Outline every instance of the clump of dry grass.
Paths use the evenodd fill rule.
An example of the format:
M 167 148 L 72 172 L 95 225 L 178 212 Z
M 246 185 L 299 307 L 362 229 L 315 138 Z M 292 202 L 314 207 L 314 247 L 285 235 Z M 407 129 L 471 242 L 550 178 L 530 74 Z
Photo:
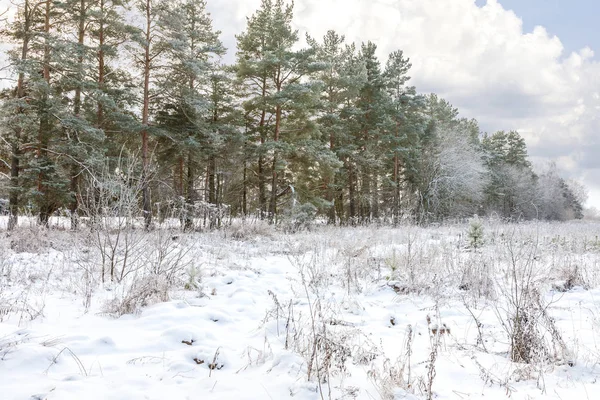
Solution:
M 127 314 L 134 314 L 140 311 L 142 307 L 148 306 L 169 300 L 169 285 L 165 277 L 159 275 L 149 274 L 138 280 L 133 280 L 133 283 L 129 286 L 121 297 L 116 297 L 105 304 L 104 311 L 109 315 L 117 317 Z

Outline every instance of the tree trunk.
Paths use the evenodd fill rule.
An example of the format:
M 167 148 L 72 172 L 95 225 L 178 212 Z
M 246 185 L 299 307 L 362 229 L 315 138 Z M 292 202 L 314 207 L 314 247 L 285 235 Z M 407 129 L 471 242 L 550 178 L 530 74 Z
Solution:
M 332 225 L 336 225 L 336 218 L 335 195 L 335 174 L 330 180 L 326 179 L 324 183 L 325 185 L 325 189 L 326 193 L 325 198 L 330 204 L 329 208 L 327 211 L 328 224 Z
M 85 0 L 80 0 L 78 35 L 78 49 L 79 53 L 77 62 L 78 72 L 78 81 L 74 97 L 74 113 L 76 118 L 80 117 L 81 106 L 82 80 L 84 79 L 82 71 L 83 67 L 83 56 L 82 49 L 84 44 L 86 15 L 86 7 Z M 71 177 L 70 188 L 72 199 L 70 206 L 69 206 L 71 218 L 71 229 L 75 231 L 78 227 L 78 192 L 80 172 L 77 163 L 72 163 L 71 168 Z M 74 132 L 76 142 L 78 137 L 78 132 Z
M 334 206 L 335 206 L 337 216 L 340 220 L 340 224 L 345 224 L 347 223 L 344 212 L 344 203 L 343 192 L 342 190 L 338 190 L 335 200 Z
M 356 221 L 356 215 L 357 217 L 356 208 L 356 176 L 354 167 L 351 162 L 347 162 L 348 168 L 348 177 L 349 199 L 349 218 L 353 226 Z
M 274 150 L 272 169 L 271 196 L 269 208 L 269 219 L 271 223 L 275 222 L 275 219 L 277 211 L 277 194 L 278 190 L 277 161 L 277 149 Z M 279 141 L 282 112 L 281 106 L 277 104 L 276 111 L 276 118 L 275 127 L 274 142 L 276 143 Z
M 371 216 L 371 170 L 368 159 L 363 165 L 361 169 L 361 181 L 359 199 L 360 197 L 360 218 L 362 223 L 369 221 Z M 364 131 L 364 144 L 362 148 L 363 154 L 367 157 L 369 157 L 370 153 L 369 149 L 370 139 L 368 128 L 370 121 L 370 112 L 367 112 L 366 117 L 366 125 Z
M 149 184 L 149 166 L 148 141 L 149 105 L 150 97 L 149 92 L 151 61 L 150 53 L 151 41 L 151 0 L 146 0 L 146 22 L 145 37 L 146 41 L 144 47 L 145 52 L 144 63 L 143 109 L 142 112 L 142 122 L 143 128 L 141 133 L 142 145 L 142 174 L 141 178 L 142 190 L 142 197 L 144 221 L 146 230 L 150 228 L 152 220 L 152 215 Z
M 379 177 L 376 170 L 375 173 L 372 173 L 372 180 L 373 184 L 372 193 L 371 200 L 372 198 L 371 205 L 371 217 L 374 221 L 378 220 L 379 216 Z
M 247 164 L 246 153 L 244 150 L 243 178 L 242 199 L 242 213 L 243 217 L 247 217 Z M 245 142 L 244 147 L 245 149 L 247 145 Z
M 184 227 L 185 221 L 184 215 L 185 213 L 185 202 L 184 179 L 184 158 L 181 154 L 178 159 L 177 163 L 173 170 L 173 182 L 176 193 L 177 199 L 177 205 L 175 209 L 178 218 L 182 227 Z M 179 206 L 182 208 L 177 208 Z
M 38 137 L 38 147 L 37 151 L 39 172 L 38 173 L 38 192 L 40 193 L 39 210 L 39 221 L 40 225 L 47 227 L 49 222 L 49 218 L 53 208 L 50 202 L 50 194 L 47 186 L 47 182 L 49 178 L 48 169 L 50 168 L 48 156 L 48 150 L 51 126 L 49 105 L 50 67 L 50 45 L 49 41 L 50 25 L 50 17 L 52 1 L 46 0 L 45 5 L 46 5 L 44 17 L 44 32 L 46 36 L 44 45 L 43 64 L 43 78 L 46 82 L 47 86 L 41 100 L 40 114 L 40 121 Z
M 8 229 L 12 230 L 16 228 L 18 224 L 19 191 L 20 153 L 21 128 L 17 127 L 14 132 L 14 138 L 11 147 L 11 173 L 10 178 L 11 184 L 9 196 L 9 214 Z M 24 9 L 24 32 L 21 53 L 21 63 L 27 60 L 29 48 L 30 32 L 31 17 L 29 13 L 29 0 L 25 0 Z M 17 87 L 17 98 L 19 102 L 25 97 L 24 82 L 25 77 L 24 72 L 20 72 L 18 76 Z M 20 105 L 17 110 L 17 114 L 22 114 L 24 111 Z
M 97 54 L 98 62 L 98 88 L 101 92 L 104 90 L 105 72 L 105 57 L 104 50 L 105 40 L 104 36 L 105 32 L 104 23 L 104 17 L 105 5 L 104 0 L 100 0 L 100 12 L 102 15 L 99 22 L 98 34 L 99 42 L 99 46 Z M 102 128 L 103 124 L 104 112 L 103 108 L 102 101 L 98 101 L 97 108 L 97 127 Z
M 216 156 L 211 154 L 209 157 L 207 169 L 208 181 L 208 202 L 211 204 L 216 204 L 217 195 L 216 188 L 215 178 L 216 172 Z
M 246 217 L 248 214 L 248 166 L 246 160 L 244 160 L 244 181 L 242 184 L 242 216 Z
M 337 174 L 334 172 L 332 175 L 331 181 L 327 180 L 325 183 L 326 187 L 325 186 L 326 194 L 325 199 L 331 203 L 331 205 L 328 211 L 328 224 L 335 225 L 336 221 L 336 208 L 335 203 L 337 186 L 336 181 Z M 330 145 L 330 151 L 335 154 L 335 137 L 334 133 L 330 133 L 330 139 L 329 137 Z
M 186 196 L 185 207 L 185 216 L 184 231 L 189 231 L 193 230 L 193 217 L 192 212 L 194 200 L 194 189 L 193 160 L 192 151 L 188 151 L 187 164 Z
M 394 186 L 393 189 L 394 191 L 392 209 L 392 214 L 393 224 L 396 225 L 399 223 L 400 213 L 400 184 L 399 177 L 400 173 L 399 168 L 399 156 L 397 151 L 395 152 L 394 161 L 393 182 Z
M 371 210 L 371 206 L 370 202 L 371 198 L 371 183 L 370 168 L 366 165 L 364 165 L 361 172 L 360 199 L 360 218 L 362 223 L 367 222 L 370 218 Z
M 266 139 L 265 127 L 266 121 L 266 109 L 263 107 L 259 124 L 259 131 L 261 147 L 258 162 L 259 195 L 259 200 L 260 218 L 264 219 L 266 215 L 267 211 L 266 188 L 265 163 L 263 149 Z M 266 98 L 266 77 L 263 77 L 262 84 L 262 98 Z

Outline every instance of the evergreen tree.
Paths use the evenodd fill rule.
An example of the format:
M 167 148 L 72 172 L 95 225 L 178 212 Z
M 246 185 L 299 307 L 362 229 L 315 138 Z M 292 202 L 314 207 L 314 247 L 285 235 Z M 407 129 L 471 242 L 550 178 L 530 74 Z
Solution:
M 216 73 L 218 59 L 225 53 L 225 49 L 218 38 L 219 32 L 213 31 L 211 18 L 206 11 L 205 1 L 184 0 L 176 3 L 172 3 L 162 11 L 159 23 L 162 32 L 159 44 L 163 51 L 163 56 L 167 61 L 168 65 L 160 71 L 157 85 L 159 89 L 157 101 L 162 103 L 162 113 L 161 118 L 171 154 L 176 161 L 173 167 L 179 170 L 179 180 L 176 184 L 178 195 L 185 199 L 187 213 L 184 218 L 184 229 L 192 229 L 191 209 L 194 202 L 198 200 L 193 187 L 199 171 L 199 159 L 204 151 L 204 158 L 212 159 L 209 164 L 213 169 L 209 180 L 213 189 L 209 194 L 209 202 L 214 204 L 214 162 L 216 150 L 209 150 L 209 147 L 217 147 L 219 140 L 219 129 L 212 125 L 218 122 L 220 115 L 219 105 L 214 96 L 219 96 L 222 85 Z
M 202 0 L 136 0 L 139 28 L 123 23 L 127 0 L 84 0 L 44 1 L 19 0 L 13 20 L 2 29 L 2 38 L 15 46 L 8 54 L 16 87 L 2 91 L 0 103 L 0 150 L 4 160 L 0 172 L 9 176 L 9 230 L 17 226 L 19 210 L 26 206 L 38 215 L 43 226 L 58 209 L 71 214 L 73 229 L 84 206 L 94 214 L 115 199 L 106 200 L 102 174 L 116 180 L 114 172 L 124 157 L 133 166 L 136 153 L 141 153 L 141 168 L 133 167 L 124 179 L 135 194 L 140 193 L 145 227 L 150 228 L 153 216 L 151 190 L 158 205 L 177 205 L 184 230 L 193 228 L 194 212 L 204 212 L 204 225 L 219 226 L 223 209 L 246 215 L 254 210 L 274 223 L 283 216 L 308 217 L 322 212 L 331 224 L 390 220 L 395 224 L 411 212 L 420 223 L 467 216 L 477 213 L 497 213 L 509 219 L 525 218 L 564 219 L 581 217 L 583 200 L 554 167 L 534 175 L 524 139 L 515 130 L 482 137 L 476 120 L 462 119 L 457 108 L 434 94 L 422 97 L 409 82 L 410 61 L 401 50 L 391 53 L 383 70 L 372 42 L 363 43 L 359 51 L 342 36 L 330 30 L 320 42 L 307 35 L 308 48 L 298 50 L 298 32 L 292 28 L 293 6 L 284 0 L 264 0 L 247 22 L 246 30 L 237 37 L 237 62 L 231 69 L 220 64 L 225 51 Z M 124 47 L 135 63 L 140 82 L 127 72 Z
M 485 153 L 486 164 L 490 172 L 490 182 L 486 190 L 486 205 L 489 212 L 499 212 L 504 218 L 538 218 L 538 212 L 535 208 L 535 190 L 537 177 L 532 171 L 530 163 L 527 159 L 527 154 L 525 142 L 516 131 L 507 132 L 499 131 L 490 136 L 486 135 L 482 141 L 482 146 Z
M 355 134 L 355 141 L 359 150 L 357 161 L 357 165 L 360 172 L 358 176 L 360 180 L 359 194 L 359 216 L 361 221 L 365 222 L 379 218 L 379 175 L 383 161 L 380 156 L 382 152 L 382 127 L 385 120 L 388 97 L 384 94 L 385 84 L 379 60 L 376 55 L 377 46 L 373 42 L 362 43 L 359 59 L 365 64 L 367 79 L 360 91 L 357 107 L 360 113 L 359 122 L 359 129 Z
M 9 93 L 2 105 L 2 113 L 3 127 L 2 136 L 6 139 L 2 142 L 9 143 L 10 161 L 9 219 L 8 230 L 14 229 L 18 223 L 19 206 L 21 205 L 22 183 L 20 176 L 22 166 L 23 140 L 32 133 L 35 119 L 33 111 L 27 99 L 27 84 L 26 80 L 31 70 L 30 60 L 34 40 L 39 40 L 42 16 L 41 11 L 41 3 L 33 3 L 29 0 L 25 0 L 17 6 L 15 20 L 2 32 L 2 36 L 9 41 L 16 44 L 16 49 L 9 52 L 9 58 L 17 76 L 17 86 L 13 93 Z
M 328 144 L 329 150 L 337 156 L 338 164 L 329 170 L 324 170 L 323 185 L 325 192 L 323 196 L 327 202 L 327 213 L 329 223 L 334 223 L 338 220 L 345 221 L 343 189 L 347 187 L 350 158 L 353 144 L 348 129 L 349 116 L 355 114 L 353 111 L 361 89 L 366 81 L 366 71 L 362 63 L 357 63 L 355 46 L 345 44 L 345 38 L 332 31 L 328 31 L 324 37 L 322 44 L 308 36 L 308 42 L 315 51 L 318 62 L 323 63 L 323 69 L 317 74 L 316 78 L 322 85 L 321 99 L 318 122 L 323 142 Z M 344 166 L 340 169 L 339 161 Z
M 90 110 L 96 107 L 97 99 L 93 96 L 98 87 L 98 82 L 94 75 L 96 54 L 92 33 L 95 26 L 94 11 L 98 6 L 97 0 L 68 0 L 57 4 L 63 16 L 62 26 L 61 30 L 74 33 L 60 36 L 65 51 L 61 52 L 60 63 L 64 70 L 57 83 L 68 107 L 62 119 L 63 139 L 59 147 L 60 153 L 66 155 L 68 167 L 66 171 L 70 181 L 70 199 L 69 210 L 72 230 L 78 227 L 79 200 L 82 193 L 81 182 L 86 173 L 94 174 L 104 154 L 103 147 L 105 137 L 103 132 L 94 119 L 90 118 Z
M 302 80 L 320 66 L 314 63 L 311 49 L 298 51 L 293 49 L 298 40 L 298 32 L 290 27 L 294 8 L 281 0 L 263 0 L 259 9 L 248 21 L 247 30 L 238 36 L 237 71 L 238 77 L 245 85 L 245 112 L 247 116 L 250 134 L 257 138 L 259 206 L 262 218 L 267 213 L 271 222 L 276 219 L 278 199 L 289 191 L 290 180 L 286 176 L 291 148 L 290 144 L 296 137 L 315 128 L 309 118 L 317 98 L 317 88 L 309 81 Z M 270 192 L 267 200 L 267 189 L 266 161 L 270 157 Z M 290 129 L 283 129 L 287 122 Z
M 11 192 L 11 216 L 9 225 L 12 229 L 17 223 L 17 207 L 27 199 L 31 203 L 39 217 L 40 224 L 47 226 L 50 215 L 66 203 L 68 196 L 68 183 L 61 165 L 61 159 L 68 156 L 61 151 L 61 132 L 69 124 L 69 113 L 64 104 L 64 91 L 61 82 L 67 68 L 64 61 L 68 52 L 60 35 L 63 13 L 52 0 L 33 4 L 25 0 L 19 7 L 12 29 L 8 33 L 17 44 L 18 51 L 11 53 L 12 63 L 18 76 L 16 89 L 11 101 L 7 102 L 5 109 L 5 116 L 11 144 L 11 178 L 13 185 Z
M 156 94 L 152 93 L 156 83 L 156 75 L 161 66 L 160 62 L 164 52 L 167 48 L 163 39 L 164 27 L 160 22 L 168 9 L 165 2 L 160 0 L 137 0 L 136 5 L 138 11 L 141 15 L 141 26 L 133 32 L 132 37 L 135 46 L 132 46 L 132 55 L 141 74 L 142 80 L 140 133 L 141 139 L 141 173 L 140 177 L 142 197 L 142 208 L 145 228 L 149 230 L 152 219 L 152 208 L 150 186 L 152 175 L 149 144 L 151 131 L 151 102 L 156 99 Z
M 404 55 L 401 50 L 391 53 L 387 62 L 384 74 L 386 93 L 389 98 L 389 102 L 386 122 L 384 130 L 384 145 L 392 162 L 391 168 L 387 166 L 385 176 L 393 195 L 386 197 L 394 225 L 398 222 L 401 215 L 402 199 L 402 193 L 408 190 L 407 184 L 411 171 L 415 171 L 416 167 L 413 162 L 411 155 L 418 151 L 418 139 L 424 128 L 424 120 L 422 113 L 424 106 L 423 96 L 417 95 L 415 86 L 406 86 L 410 78 L 407 74 L 411 67 L 410 61 Z

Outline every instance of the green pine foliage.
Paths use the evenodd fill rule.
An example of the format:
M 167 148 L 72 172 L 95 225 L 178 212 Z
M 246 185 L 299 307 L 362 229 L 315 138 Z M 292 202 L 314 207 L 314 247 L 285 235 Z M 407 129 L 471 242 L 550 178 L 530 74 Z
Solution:
M 382 61 L 378 57 L 377 42 L 349 43 L 342 35 L 330 30 L 321 38 L 306 37 L 307 48 L 300 48 L 300 33 L 293 28 L 293 3 L 283 0 L 263 0 L 237 37 L 235 64 L 223 65 L 226 52 L 203 0 L 136 0 L 71 0 L 38 3 L 17 0 L 14 16 L 0 27 L 3 40 L 13 45 L 8 54 L 15 85 L 0 94 L 0 199 L 9 199 L 10 228 L 15 228 L 19 215 L 33 212 L 44 226 L 52 215 L 71 215 L 73 229 L 77 229 L 80 215 L 94 219 L 108 209 L 142 219 L 150 229 L 154 217 L 179 219 L 184 230 L 221 227 L 228 216 L 257 217 L 275 223 L 288 221 L 295 230 L 321 218 L 331 224 L 399 223 L 409 220 L 423 224 L 492 214 L 510 220 L 533 219 L 564 220 L 583 216 L 581 190 L 564 180 L 555 166 L 533 171 L 525 141 L 517 131 L 482 133 L 476 120 L 463 118 L 455 107 L 435 94 L 423 94 L 410 84 L 411 59 L 399 48 Z M 472 224 L 472 246 L 479 244 L 479 228 Z M 134 27 L 125 23 L 125 12 L 136 14 Z

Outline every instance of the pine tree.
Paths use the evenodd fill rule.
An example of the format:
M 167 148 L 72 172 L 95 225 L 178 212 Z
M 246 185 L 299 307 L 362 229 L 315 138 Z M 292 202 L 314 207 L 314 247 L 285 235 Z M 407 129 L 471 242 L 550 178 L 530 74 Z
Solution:
M 92 86 L 90 98 L 94 100 L 94 106 L 88 110 L 88 119 L 94 121 L 94 126 L 103 130 L 106 134 L 110 132 L 127 132 L 134 129 L 132 117 L 125 112 L 134 103 L 131 91 L 131 76 L 116 65 L 116 61 L 123 50 L 123 44 L 127 43 L 133 34 L 139 32 L 125 23 L 121 10 L 129 5 L 126 0 L 96 0 L 88 13 L 90 20 L 89 38 L 91 42 L 90 47 L 95 54 L 95 71 L 90 73 L 96 83 Z M 113 137 L 113 141 L 120 142 Z
M 70 107 L 65 109 L 65 114 L 62 119 L 63 140 L 59 147 L 59 151 L 67 157 L 70 186 L 70 198 L 69 211 L 71 218 L 71 228 L 76 229 L 78 225 L 79 201 L 82 191 L 81 184 L 86 173 L 93 174 L 103 156 L 104 133 L 90 113 L 91 109 L 98 107 L 97 100 L 94 95 L 98 88 L 97 78 L 94 76 L 96 53 L 92 34 L 95 27 L 94 11 L 98 6 L 97 0 L 68 0 L 59 4 L 63 18 L 61 30 L 66 31 L 73 31 L 76 35 L 65 35 L 61 38 L 64 48 L 60 58 L 60 63 L 65 72 L 61 76 L 57 84 Z
M 247 30 L 238 36 L 237 71 L 238 78 L 246 85 L 244 106 L 249 120 L 250 132 L 260 142 L 257 147 L 258 163 L 259 209 L 263 218 L 268 210 L 269 221 L 274 222 L 277 214 L 278 199 L 287 193 L 288 181 L 284 176 L 289 162 L 290 143 L 294 138 L 286 133 L 299 133 L 315 128 L 310 122 L 309 111 L 316 99 L 317 89 L 310 83 L 302 80 L 320 66 L 312 62 L 313 53 L 310 49 L 297 51 L 292 49 L 298 40 L 298 32 L 290 27 L 294 8 L 281 0 L 263 0 L 259 9 L 248 21 Z M 266 186 L 267 182 L 266 161 L 270 156 L 270 192 L 267 200 Z M 287 132 L 282 128 L 289 121 L 293 127 Z
M 355 141 L 359 151 L 357 161 L 360 172 L 360 194 L 359 209 L 361 222 L 367 222 L 379 218 L 379 173 L 381 169 L 383 160 L 380 156 L 382 149 L 381 136 L 382 132 L 381 128 L 386 116 L 387 98 L 384 91 L 384 81 L 379 60 L 376 55 L 377 46 L 373 42 L 362 43 L 359 59 L 365 64 L 367 79 L 360 92 L 357 105 L 360 112 L 359 131 L 355 132 Z
M 486 205 L 488 209 L 498 212 L 506 218 L 536 218 L 538 213 L 535 207 L 535 190 L 537 177 L 533 172 L 527 157 L 526 143 L 516 131 L 507 132 L 499 131 L 490 136 L 483 136 L 482 147 L 485 153 L 486 163 L 490 172 L 490 182 L 486 190 Z
M 141 117 L 139 130 L 141 139 L 141 173 L 140 177 L 142 198 L 142 207 L 145 228 L 149 230 L 152 220 L 152 209 L 150 185 L 152 174 L 150 163 L 150 150 L 149 146 L 151 130 L 151 102 L 155 99 L 155 95 L 152 91 L 156 82 L 156 74 L 160 67 L 161 58 L 166 49 L 163 39 L 163 27 L 160 22 L 167 9 L 166 2 L 158 0 L 137 0 L 136 5 L 142 19 L 142 25 L 133 32 L 132 39 L 135 44 L 132 48 L 132 54 L 142 77 Z
M 17 207 L 27 199 L 35 208 L 40 224 L 47 226 L 51 214 L 64 205 L 68 197 L 68 182 L 59 159 L 65 157 L 60 148 L 61 131 L 68 122 L 68 114 L 65 109 L 63 91 L 60 81 L 66 67 L 62 62 L 67 52 L 60 34 L 62 13 L 52 0 L 33 4 L 26 0 L 20 7 L 10 35 L 18 42 L 19 52 L 11 55 L 18 79 L 14 98 L 5 114 L 11 133 L 12 160 L 11 173 L 14 185 L 11 191 L 11 228 L 15 227 L 17 220 Z
M 424 128 L 424 119 L 421 114 L 424 107 L 424 98 L 416 94 L 416 87 L 406 85 L 410 78 L 407 74 L 412 66 L 409 59 L 405 57 L 403 51 L 395 51 L 389 55 L 384 74 L 386 92 L 389 97 L 389 108 L 386 121 L 384 142 L 386 147 L 391 154 L 392 163 L 390 184 L 393 194 L 387 201 L 391 209 L 392 220 L 394 224 L 398 224 L 401 214 L 402 194 L 407 188 L 405 184 L 408 179 L 407 172 L 415 170 L 416 166 L 411 164 L 413 160 L 410 155 L 418 150 L 418 139 Z
M 352 114 L 351 108 L 355 106 L 360 90 L 366 82 L 366 71 L 361 63 L 352 63 L 356 56 L 355 46 L 345 44 L 345 38 L 332 31 L 328 31 L 323 40 L 323 44 L 319 43 L 314 39 L 308 36 L 308 42 L 315 52 L 317 61 L 323 64 L 323 70 L 317 74 L 316 79 L 321 82 L 322 88 L 321 99 L 318 122 L 323 142 L 327 143 L 330 151 L 334 153 L 338 161 L 330 170 L 324 170 L 324 180 L 323 185 L 325 189 L 324 198 L 328 201 L 327 207 L 328 222 L 332 224 L 339 220 L 344 222 L 344 201 L 343 190 L 347 185 L 349 156 L 352 143 L 347 130 L 348 116 Z
M 205 9 L 206 5 L 204 1 L 185 0 L 181 2 L 169 4 L 162 13 L 159 23 L 162 30 L 162 37 L 159 44 L 164 50 L 163 55 L 168 65 L 160 71 L 158 82 L 159 93 L 157 99 L 162 102 L 163 112 L 161 118 L 176 163 L 175 168 L 179 169 L 179 181 L 176 186 L 180 196 L 185 199 L 184 229 L 188 230 L 192 228 L 192 216 L 190 212 L 195 201 L 199 200 L 195 194 L 194 185 L 199 172 L 199 162 L 201 158 L 208 159 L 209 169 L 209 203 L 215 204 L 214 175 L 216 149 L 210 151 L 208 147 L 217 147 L 219 133 L 214 124 L 219 122 L 220 113 L 218 99 L 221 83 L 216 72 L 218 68 L 217 61 L 226 51 L 218 37 L 219 33 L 213 30 L 211 20 Z M 184 167 L 186 171 L 184 183 Z
M 246 31 L 237 36 L 237 58 L 236 71 L 242 92 L 241 97 L 245 99 L 244 103 L 247 139 L 246 152 L 257 155 L 257 167 L 255 173 L 257 177 L 258 195 L 258 207 L 261 219 L 267 215 L 266 174 L 266 157 L 265 144 L 267 140 L 271 109 L 267 103 L 267 98 L 271 88 L 269 79 L 272 74 L 272 67 L 266 60 L 269 50 L 269 34 L 268 27 L 272 18 L 272 8 L 273 4 L 271 0 L 263 0 L 259 9 L 248 19 Z M 247 191 L 246 186 L 243 193 L 246 198 Z
M 230 188 L 231 184 L 238 181 L 240 173 L 239 159 L 243 159 L 242 176 L 244 171 L 245 161 L 243 151 L 243 143 L 244 139 L 241 129 L 243 118 L 242 113 L 237 102 L 233 75 L 230 67 L 220 66 L 212 71 L 209 78 L 209 86 L 206 94 L 209 100 L 208 131 L 209 135 L 206 148 L 207 164 L 207 182 L 208 202 L 216 206 L 220 211 L 226 198 L 230 200 L 229 204 L 237 202 L 241 203 L 235 188 Z M 218 212 L 216 223 L 220 226 L 222 213 Z M 223 174 L 225 167 L 235 170 L 228 174 Z
M 26 98 L 27 90 L 26 76 L 30 71 L 29 60 L 33 41 L 39 36 L 39 26 L 41 22 L 41 3 L 33 3 L 29 0 L 25 0 L 17 7 L 15 20 L 2 32 L 2 36 L 17 45 L 17 50 L 9 52 L 9 57 L 17 75 L 17 87 L 2 104 L 3 134 L 6 138 L 5 142 L 10 144 L 11 161 L 10 167 L 9 215 L 8 230 L 14 229 L 18 224 L 19 207 L 21 203 L 20 196 L 22 192 L 20 175 L 22 167 L 22 146 L 24 138 L 32 130 L 33 116 Z

